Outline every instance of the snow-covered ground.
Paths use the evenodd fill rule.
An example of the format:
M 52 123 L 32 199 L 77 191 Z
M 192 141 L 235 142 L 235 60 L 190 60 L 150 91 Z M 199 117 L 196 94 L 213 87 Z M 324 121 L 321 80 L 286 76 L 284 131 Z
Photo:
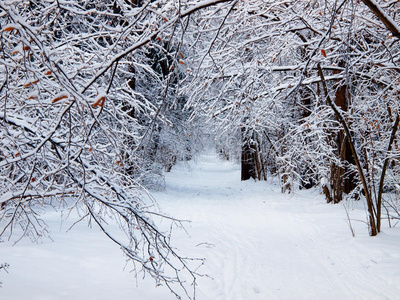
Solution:
M 200 271 L 209 275 L 198 279 L 197 299 L 221 300 L 290 299 L 400 299 L 400 228 L 387 228 L 377 237 L 369 238 L 365 222 L 365 212 L 361 202 L 347 205 L 356 236 L 352 237 L 343 205 L 328 205 L 317 191 L 298 191 L 293 195 L 282 195 L 278 185 L 273 182 L 241 182 L 239 166 L 219 159 L 212 153 L 200 157 L 196 163 L 182 164 L 175 167 L 166 176 L 166 191 L 153 193 L 162 211 L 172 216 L 190 221 L 185 230 L 174 230 L 172 241 L 181 253 L 193 257 L 204 257 L 207 261 Z M 60 223 L 60 212 L 47 212 L 46 217 L 54 242 L 46 239 L 39 244 L 32 244 L 27 240 L 22 240 L 14 246 L 12 241 L 0 245 L 0 263 L 6 262 L 10 264 L 9 273 L 0 272 L 0 279 L 3 283 L 0 293 L 0 299 L 40 300 L 45 299 L 120 299 L 167 300 L 176 298 L 165 288 L 156 286 L 151 279 L 136 278 L 128 267 L 124 270 L 125 260 L 119 249 L 95 228 L 90 229 L 83 223 L 66 232 L 69 226 L 68 221 Z

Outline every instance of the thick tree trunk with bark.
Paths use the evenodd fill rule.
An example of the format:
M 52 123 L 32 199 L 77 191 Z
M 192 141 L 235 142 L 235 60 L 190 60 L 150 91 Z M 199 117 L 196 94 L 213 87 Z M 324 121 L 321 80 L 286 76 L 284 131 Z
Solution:
M 335 114 L 339 122 L 343 127 L 344 133 L 348 140 L 349 147 L 355 163 L 364 191 L 368 209 L 369 217 L 368 215 L 370 230 L 370 235 L 374 236 L 378 234 L 376 223 L 376 213 L 374 203 L 371 196 L 371 192 L 368 185 L 367 180 L 358 155 L 356 149 L 348 123 L 339 110 L 337 105 L 330 98 L 324 75 L 320 64 L 318 64 L 318 73 L 319 73 L 326 97 L 327 104 L 331 107 Z
M 331 183 L 332 197 L 327 199 L 329 203 L 329 201 L 333 201 L 334 203 L 338 203 L 343 200 L 343 194 L 349 194 L 356 186 L 354 179 L 355 174 L 346 166 L 333 164 L 331 167 Z M 340 160 L 342 164 L 355 164 L 353 156 L 351 152 L 350 147 L 349 141 L 343 129 L 337 133 L 336 139 L 337 149 L 337 153 Z M 349 101 L 348 89 L 347 85 L 342 85 L 337 87 L 335 95 L 335 102 L 337 106 L 343 111 L 348 111 Z M 341 67 L 345 66 L 342 62 Z

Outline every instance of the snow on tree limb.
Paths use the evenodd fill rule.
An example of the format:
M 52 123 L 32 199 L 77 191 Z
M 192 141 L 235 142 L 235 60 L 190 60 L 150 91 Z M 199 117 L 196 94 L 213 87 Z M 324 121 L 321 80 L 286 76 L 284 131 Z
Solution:
M 376 15 L 392 34 L 398 38 L 400 38 L 400 27 L 382 8 L 375 0 L 362 0 L 364 4 L 368 6 L 372 12 Z

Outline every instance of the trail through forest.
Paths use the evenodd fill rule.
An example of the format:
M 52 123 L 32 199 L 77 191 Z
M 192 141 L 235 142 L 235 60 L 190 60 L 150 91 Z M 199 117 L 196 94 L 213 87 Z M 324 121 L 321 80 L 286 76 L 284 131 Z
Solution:
M 193 221 L 190 230 L 191 236 L 200 242 L 206 240 L 208 244 L 198 246 L 198 255 L 206 255 L 207 260 L 206 269 L 215 281 L 199 280 L 199 299 L 399 299 L 400 272 L 394 269 L 400 267 L 400 256 L 398 251 L 400 244 L 398 229 L 390 230 L 390 234 L 396 235 L 397 239 L 384 233 L 378 238 L 368 237 L 365 221 L 364 209 L 349 208 L 352 225 L 356 227 L 356 238 L 352 238 L 346 219 L 346 212 L 342 205 L 327 205 L 322 197 L 315 191 L 297 191 L 294 196 L 280 194 L 279 184 L 269 183 L 240 182 L 240 168 L 236 165 L 218 160 L 214 155 L 203 156 L 197 164 L 190 164 L 192 171 L 187 171 L 184 167 L 176 168 L 167 177 L 167 192 L 160 203 L 162 207 L 169 208 L 170 214 Z M 173 207 L 167 204 L 174 203 Z
M 166 191 L 153 192 L 162 212 L 177 218 L 191 221 L 185 225 L 186 231 L 177 229 L 173 231 L 172 244 L 187 256 L 207 258 L 199 271 L 210 276 L 198 278 L 197 299 L 243 300 L 265 299 L 400 299 L 400 228 L 385 228 L 383 233 L 373 238 L 368 236 L 365 221 L 365 212 L 362 203 L 346 204 L 357 237 L 352 238 L 343 204 L 329 206 L 317 191 L 296 191 L 294 195 L 281 194 L 279 186 L 275 179 L 268 182 L 240 182 L 240 166 L 221 160 L 212 152 L 200 157 L 197 162 L 179 163 L 166 176 Z M 69 225 L 67 220 L 60 225 L 58 212 L 47 212 L 47 216 L 53 241 L 47 240 L 39 244 L 32 244 L 26 239 L 15 245 L 10 241 L 0 245 L 0 257 L 10 264 L 9 274 L 1 273 L 0 279 L 3 283 L 0 293 L 2 299 L 176 299 L 167 289 L 161 287 L 155 288 L 154 282 L 147 277 L 144 281 L 139 273 L 137 281 L 127 267 L 124 272 L 124 259 L 117 248 L 95 228 L 91 229 L 80 223 L 66 234 Z

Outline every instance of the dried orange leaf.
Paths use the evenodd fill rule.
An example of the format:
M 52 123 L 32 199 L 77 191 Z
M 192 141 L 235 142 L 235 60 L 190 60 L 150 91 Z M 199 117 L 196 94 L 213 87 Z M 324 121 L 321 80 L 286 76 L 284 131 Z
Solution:
M 36 91 L 38 90 L 34 91 L 29 94 L 28 95 L 28 99 L 38 99 L 38 91 Z
M 35 84 L 39 82 L 39 79 L 35 79 L 31 78 L 33 79 L 28 80 L 24 83 L 24 87 L 29 87 L 33 84 Z
M 93 105 L 94 108 L 101 107 L 103 107 L 105 103 L 106 98 L 105 96 L 101 96 Z
M 3 30 L 5 32 L 10 32 L 14 30 L 17 30 L 18 32 L 18 26 L 15 24 L 10 24 L 6 26 L 5 26 Z
M 57 94 L 53 100 L 52 99 L 52 103 L 55 103 L 63 99 L 64 99 L 68 98 L 68 94 L 64 92 Z
M 327 57 L 326 51 L 323 49 L 321 49 L 321 52 L 324 57 Z

